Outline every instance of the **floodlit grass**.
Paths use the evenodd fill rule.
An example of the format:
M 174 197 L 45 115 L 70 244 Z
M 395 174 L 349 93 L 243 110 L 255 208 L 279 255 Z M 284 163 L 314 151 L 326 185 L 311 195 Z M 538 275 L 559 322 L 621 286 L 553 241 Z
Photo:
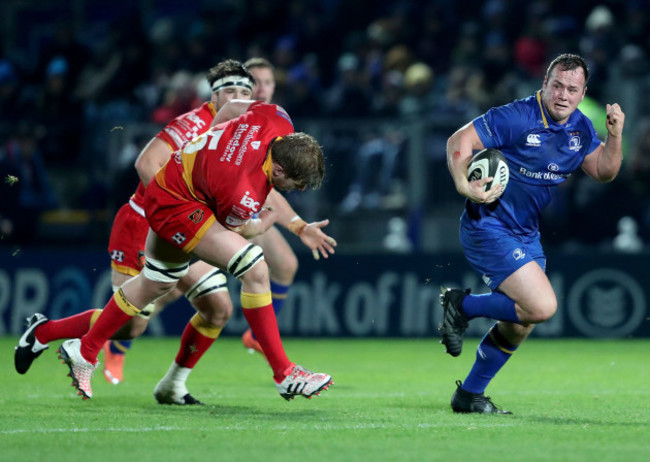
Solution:
M 64 366 L 56 359 L 56 343 L 38 359 L 25 377 L 16 374 L 13 365 L 14 338 L 0 338 L 2 372 L 1 377 L 0 461 L 249 461 L 492 461 L 650 461 L 650 340 L 528 340 L 487 390 L 497 404 L 514 412 L 513 416 L 454 415 L 448 407 L 455 380 L 464 378 L 472 363 L 477 339 L 468 339 L 461 358 L 448 357 L 436 340 L 325 340 L 285 339 L 285 345 L 291 359 L 313 370 L 331 373 L 336 384 L 318 398 L 285 401 L 276 393 L 268 366 L 259 354 L 249 355 L 236 337 L 220 339 L 199 364 L 188 381 L 191 393 L 209 406 L 160 406 L 152 397 L 153 388 L 175 356 L 179 339 L 139 338 L 126 360 L 126 382 L 116 387 L 106 383 L 99 369 L 93 381 L 94 399 L 84 402 L 74 392 Z

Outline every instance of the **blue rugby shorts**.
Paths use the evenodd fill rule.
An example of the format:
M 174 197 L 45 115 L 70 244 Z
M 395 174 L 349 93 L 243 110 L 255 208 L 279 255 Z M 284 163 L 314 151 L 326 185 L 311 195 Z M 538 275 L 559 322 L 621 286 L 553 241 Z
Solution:
M 460 230 L 460 239 L 466 258 L 474 270 L 478 272 L 490 289 L 494 290 L 509 276 L 526 264 L 535 260 L 545 272 L 546 268 L 546 257 L 540 242 L 539 232 L 535 237 L 518 236 L 499 228 L 486 228 L 482 229 L 461 225 Z

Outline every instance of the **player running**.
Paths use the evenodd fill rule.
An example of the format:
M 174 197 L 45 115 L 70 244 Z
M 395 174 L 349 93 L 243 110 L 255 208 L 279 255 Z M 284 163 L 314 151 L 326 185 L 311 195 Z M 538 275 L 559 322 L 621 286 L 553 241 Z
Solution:
M 464 382 L 457 381 L 451 403 L 452 411 L 462 413 L 511 413 L 497 408 L 484 393 L 488 384 L 537 324 L 550 319 L 558 309 L 556 295 L 545 272 L 546 258 L 540 242 L 539 223 L 541 212 L 552 198 L 558 186 L 580 168 L 595 181 L 608 182 L 615 178 L 620 168 L 622 157 L 622 135 L 625 116 L 618 104 L 607 105 L 607 137 L 604 143 L 598 139 L 591 121 L 576 108 L 586 93 L 589 74 L 585 61 L 578 55 L 562 54 L 550 63 L 541 89 L 528 98 L 491 109 L 454 133 L 447 143 L 448 165 L 458 192 L 468 199 L 460 224 L 460 237 L 467 260 L 492 290 L 490 294 L 474 295 L 467 290 L 447 289 L 441 296 L 444 315 L 440 330 L 448 353 L 455 357 L 461 353 L 463 336 L 470 319 L 484 317 L 498 320 L 479 344 L 474 365 Z M 488 179 L 467 182 L 467 167 L 473 151 L 487 148 L 501 149 L 509 164 L 510 178 L 507 188 L 499 198 L 500 186 L 484 193 L 483 186 Z

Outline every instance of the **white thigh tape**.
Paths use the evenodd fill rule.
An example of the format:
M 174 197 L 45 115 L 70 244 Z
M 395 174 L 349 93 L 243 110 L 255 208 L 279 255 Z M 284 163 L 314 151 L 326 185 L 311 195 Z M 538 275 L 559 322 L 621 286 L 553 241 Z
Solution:
M 239 250 L 231 259 L 227 266 L 227 271 L 237 278 L 239 278 L 251 269 L 255 264 L 264 259 L 262 248 L 256 245 L 250 244 Z
M 182 277 L 186 275 L 189 269 L 189 262 L 179 263 L 172 263 L 155 260 L 148 257 L 147 256 L 145 266 L 142 272 L 147 279 L 157 282 L 169 283 L 170 282 L 175 282 Z
M 197 298 L 214 292 L 227 291 L 227 282 L 226 275 L 220 270 L 215 268 L 204 275 L 186 292 L 185 296 L 190 302 Z

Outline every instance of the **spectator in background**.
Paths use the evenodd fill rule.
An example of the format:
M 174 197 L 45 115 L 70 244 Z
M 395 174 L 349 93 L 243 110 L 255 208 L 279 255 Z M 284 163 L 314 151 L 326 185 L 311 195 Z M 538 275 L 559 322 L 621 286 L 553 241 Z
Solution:
M 50 165 L 67 166 L 77 161 L 80 150 L 81 135 L 84 127 L 82 107 L 79 101 L 74 97 L 69 79 L 69 67 L 65 58 L 58 56 L 51 60 L 46 68 L 44 85 L 37 97 L 35 113 L 39 122 L 46 130 L 41 146 L 43 156 Z
M 609 76 L 611 63 L 615 61 L 621 46 L 615 22 L 614 16 L 609 8 L 604 5 L 599 5 L 594 8 L 586 19 L 585 24 L 585 34 L 580 40 L 579 47 L 592 71 L 594 77 L 594 81 L 590 88 L 590 93 L 594 98 L 599 99 L 604 96 L 603 92 Z
M 88 47 L 76 38 L 74 24 L 72 20 L 63 20 L 56 23 L 53 36 L 47 40 L 39 57 L 37 72 L 41 75 L 45 74 L 48 67 L 55 58 L 63 58 L 67 65 L 67 78 L 69 87 L 73 88 L 77 85 L 80 74 L 85 65 L 91 57 L 91 53 Z
M 13 124 L 17 118 L 21 118 L 28 112 L 29 108 L 28 100 L 23 89 L 17 72 L 12 62 L 7 59 L 0 59 L 0 123 L 5 124 Z M 0 134 L 6 130 L 0 130 Z
M 543 20 L 546 11 L 544 5 L 539 2 L 533 2 L 528 6 L 527 24 L 522 34 L 514 40 L 514 63 L 524 79 L 533 79 L 537 81 L 544 73 L 544 66 L 546 61 L 547 49 L 546 31 Z
M 433 91 L 434 74 L 432 69 L 426 64 L 422 62 L 416 62 L 407 68 L 404 78 L 404 82 L 405 92 L 400 102 L 400 114 L 403 116 L 421 116 L 430 113 L 434 108 L 436 101 L 436 97 Z
M 485 80 L 483 72 L 478 68 L 463 64 L 457 64 L 452 67 L 447 76 L 447 84 L 444 88 L 444 93 L 439 102 L 439 109 L 431 116 L 435 118 L 441 117 L 442 118 L 451 116 L 465 119 L 472 118 L 479 114 L 482 108 L 488 105 L 489 96 L 485 87 Z
M 325 102 L 327 114 L 331 116 L 342 117 L 361 117 L 367 115 L 370 100 L 364 83 L 363 76 L 358 57 L 351 53 L 346 53 L 340 56 L 337 65 L 338 76 L 337 80 L 327 93 L 325 97 Z
M 172 77 L 166 90 L 165 90 L 162 103 L 154 110 L 151 116 L 151 122 L 161 125 L 165 125 L 178 115 L 188 112 L 194 108 L 197 97 L 197 92 L 195 83 L 191 74 L 185 71 L 178 71 Z
M 4 240 L 20 243 L 28 243 L 35 237 L 38 226 L 38 220 L 42 212 L 55 208 L 57 204 L 57 198 L 48 178 L 43 159 L 39 150 L 37 139 L 37 128 L 31 121 L 21 121 L 13 135 L 0 151 L 0 193 L 1 201 L 0 217 L 3 232 L 8 232 Z
M 321 101 L 318 83 L 314 77 L 309 73 L 309 69 L 304 64 L 300 64 L 293 66 L 288 73 L 287 87 L 291 90 L 287 92 L 284 106 L 294 119 L 317 117 L 321 115 Z
M 361 208 L 373 210 L 382 208 L 387 205 L 385 200 L 390 193 L 394 191 L 397 195 L 401 194 L 397 190 L 400 186 L 396 181 L 395 175 L 399 156 L 403 151 L 404 145 L 404 137 L 399 129 L 387 129 L 380 132 L 370 134 L 353 155 L 351 160 L 356 174 L 347 195 L 339 207 L 342 214 L 350 214 Z M 398 199 L 394 202 L 399 206 L 403 206 L 403 200 Z

